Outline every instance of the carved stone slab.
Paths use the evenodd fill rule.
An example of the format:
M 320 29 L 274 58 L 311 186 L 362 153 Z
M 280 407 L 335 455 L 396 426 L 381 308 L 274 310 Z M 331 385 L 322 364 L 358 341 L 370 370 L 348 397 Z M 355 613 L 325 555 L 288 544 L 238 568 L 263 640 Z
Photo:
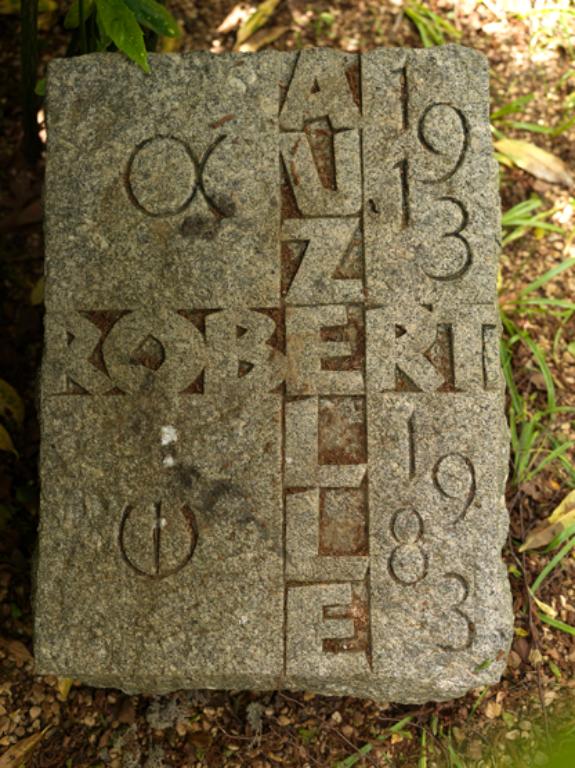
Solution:
M 36 588 L 36 658 L 39 670 L 134 691 L 161 692 L 184 687 L 305 688 L 408 702 L 450 698 L 497 680 L 504 666 L 512 629 L 510 595 L 500 552 L 508 528 L 503 496 L 508 457 L 495 295 L 499 228 L 497 170 L 489 144 L 487 63 L 479 54 L 453 45 L 429 51 L 376 50 L 362 56 L 323 49 L 291 54 L 156 56 L 147 76 L 118 55 L 95 55 L 51 63 L 48 84 L 47 252 L 46 345 L 42 375 L 42 512 Z

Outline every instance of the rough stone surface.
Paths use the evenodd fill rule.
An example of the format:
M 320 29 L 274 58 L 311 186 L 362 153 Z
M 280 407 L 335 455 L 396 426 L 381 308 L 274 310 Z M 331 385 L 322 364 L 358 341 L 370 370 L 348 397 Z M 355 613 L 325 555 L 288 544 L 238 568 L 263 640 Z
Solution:
M 510 595 L 500 552 L 508 527 L 503 495 L 508 456 L 495 296 L 499 226 L 497 172 L 489 144 L 487 62 L 474 51 L 451 46 L 428 51 L 376 50 L 362 56 L 321 49 L 292 54 L 155 56 L 149 77 L 118 55 L 91 55 L 49 65 L 48 108 L 46 348 L 42 373 L 42 510 L 36 589 L 36 657 L 38 670 L 132 691 L 161 692 L 184 687 L 303 688 L 407 702 L 447 699 L 496 681 L 505 664 L 512 626 Z

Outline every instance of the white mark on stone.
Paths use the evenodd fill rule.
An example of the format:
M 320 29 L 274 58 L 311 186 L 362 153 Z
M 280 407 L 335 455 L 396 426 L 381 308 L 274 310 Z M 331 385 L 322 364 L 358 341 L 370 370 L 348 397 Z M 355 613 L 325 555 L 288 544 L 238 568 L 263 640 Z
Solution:
M 163 461 L 163 465 L 167 467 L 173 467 L 175 464 L 175 459 L 172 455 L 168 455 L 164 457 Z
M 170 424 L 166 426 L 162 426 L 161 431 L 161 445 L 166 446 L 171 444 L 177 442 L 178 437 L 176 428 Z
M 245 626 L 246 625 L 248 621 L 248 617 L 246 616 L 241 616 L 239 620 L 239 622 L 241 626 Z

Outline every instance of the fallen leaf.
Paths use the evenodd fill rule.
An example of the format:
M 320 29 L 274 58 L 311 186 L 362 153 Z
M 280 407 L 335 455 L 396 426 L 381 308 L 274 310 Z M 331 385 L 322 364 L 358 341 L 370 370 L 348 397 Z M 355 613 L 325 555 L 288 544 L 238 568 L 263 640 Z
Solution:
M 260 3 L 256 9 L 240 26 L 237 35 L 234 50 L 239 50 L 240 46 L 266 24 L 272 16 L 279 4 L 280 0 L 264 0 L 264 2 Z
M 10 435 L 3 425 L 0 424 L 0 451 L 10 452 L 18 456 L 18 453 L 15 448 Z
M 237 27 L 248 19 L 252 12 L 252 10 L 248 4 L 240 3 L 234 6 L 216 30 L 220 34 L 224 35 L 232 32 Z
M 61 700 L 65 701 L 68 697 L 71 688 L 73 683 L 73 678 L 59 677 L 56 688 L 60 696 Z
M 21 641 L 16 640 L 0 639 L 0 645 L 17 664 L 25 663 L 33 660 L 33 657 L 26 647 Z
M 24 739 L 10 747 L 0 758 L 0 768 L 19 768 L 24 765 L 46 733 L 48 727 L 37 733 Z
M 575 523 L 575 490 L 572 490 L 562 501 L 548 518 L 543 525 L 536 527 L 533 531 L 529 533 L 525 541 L 518 550 L 521 552 L 530 549 L 534 549 L 547 545 L 559 534 Z
M 532 598 L 540 610 L 547 615 L 553 618 L 557 618 L 557 611 L 550 605 L 538 599 L 535 595 L 531 594 Z
M 24 418 L 24 404 L 20 396 L 14 387 L 2 379 L 0 379 L 0 416 L 4 416 L 9 415 L 15 420 L 17 424 L 21 425 Z
M 487 702 L 485 709 L 485 714 L 488 719 L 494 719 L 500 716 L 502 712 L 502 708 L 501 703 L 496 702 L 493 698 Z
M 239 46 L 239 52 L 256 52 L 265 46 L 270 44 L 289 31 L 289 27 L 281 26 L 276 26 L 266 30 L 260 30 L 253 35 L 248 41 Z
M 43 213 L 42 200 L 38 198 L 20 210 L 11 213 L 0 222 L 0 231 L 9 231 L 16 228 L 38 223 L 42 221 L 43 217 Z
M 501 139 L 494 144 L 496 150 L 510 160 L 518 167 L 538 178 L 553 184 L 560 184 L 567 187 L 573 186 L 574 178 L 565 163 L 558 157 L 527 141 L 511 139 Z
M 45 279 L 42 275 L 37 281 L 32 288 L 30 294 L 29 299 L 31 305 L 35 306 L 43 304 L 44 300 L 45 284 Z

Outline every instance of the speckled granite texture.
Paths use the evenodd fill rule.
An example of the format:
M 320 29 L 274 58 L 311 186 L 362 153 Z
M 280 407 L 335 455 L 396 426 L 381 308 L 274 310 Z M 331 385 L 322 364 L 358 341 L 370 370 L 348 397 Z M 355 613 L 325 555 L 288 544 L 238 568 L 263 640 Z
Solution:
M 99 53 L 49 65 L 48 108 L 46 345 L 42 373 L 41 530 L 35 592 L 37 670 L 133 691 L 164 692 L 178 688 L 302 688 L 406 702 L 448 699 L 497 680 L 504 667 L 512 630 L 510 592 L 500 554 L 508 526 L 503 497 L 508 458 L 495 289 L 500 230 L 496 164 L 492 157 L 488 117 L 488 69 L 483 56 L 455 45 L 426 51 L 379 49 L 360 56 L 326 49 L 287 53 L 151 56 L 152 75 L 145 75 L 120 55 Z

